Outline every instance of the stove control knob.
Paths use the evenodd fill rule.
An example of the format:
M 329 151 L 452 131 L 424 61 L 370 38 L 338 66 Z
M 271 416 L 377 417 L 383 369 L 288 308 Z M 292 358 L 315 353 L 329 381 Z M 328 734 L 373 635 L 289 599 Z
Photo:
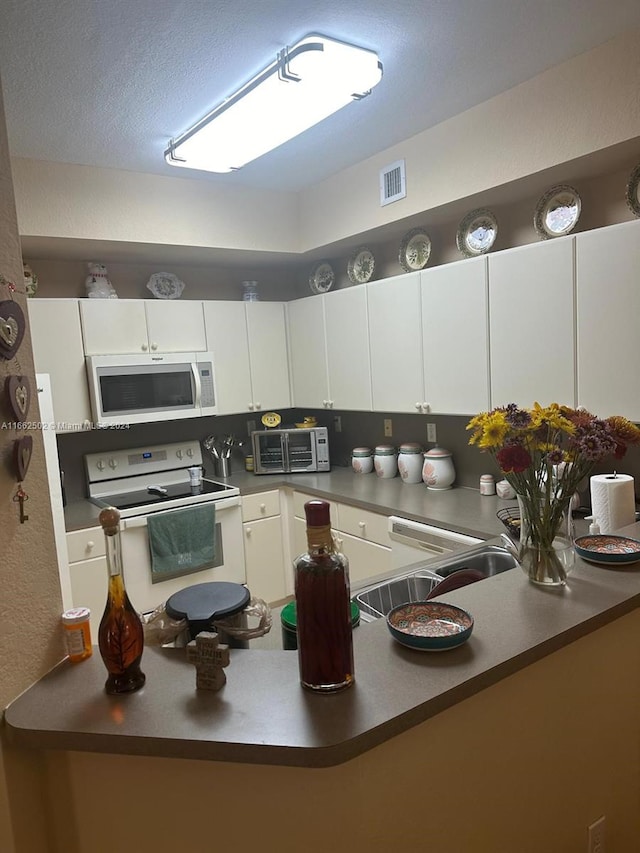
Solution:
M 101 458 L 96 464 L 96 466 L 99 471 L 103 471 L 105 469 L 105 465 L 103 460 Z
M 180 459 L 182 459 L 183 453 L 181 449 L 178 449 L 176 452 L 176 456 Z
M 116 468 L 118 464 L 116 459 L 112 457 L 108 460 L 108 464 L 111 469 L 115 469 Z
M 193 450 L 190 448 L 189 447 L 186 451 L 186 455 L 191 458 L 193 455 Z

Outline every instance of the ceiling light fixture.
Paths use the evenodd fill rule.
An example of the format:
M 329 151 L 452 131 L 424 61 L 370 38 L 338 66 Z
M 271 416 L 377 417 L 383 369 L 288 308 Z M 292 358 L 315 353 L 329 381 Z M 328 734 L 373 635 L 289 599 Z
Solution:
M 171 141 L 165 153 L 165 162 L 178 167 L 216 172 L 228 172 L 239 168 L 301 133 L 351 102 L 366 97 L 382 77 L 382 66 L 375 52 L 313 33 L 278 54 L 276 60 L 188 130 Z

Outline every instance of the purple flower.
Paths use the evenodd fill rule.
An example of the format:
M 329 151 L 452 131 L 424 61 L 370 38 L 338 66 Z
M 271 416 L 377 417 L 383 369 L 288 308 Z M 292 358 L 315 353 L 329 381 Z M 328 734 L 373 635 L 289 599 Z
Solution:
M 531 416 L 528 411 L 518 408 L 516 404 L 512 403 L 506 406 L 506 420 L 514 429 L 525 429 L 531 422 Z

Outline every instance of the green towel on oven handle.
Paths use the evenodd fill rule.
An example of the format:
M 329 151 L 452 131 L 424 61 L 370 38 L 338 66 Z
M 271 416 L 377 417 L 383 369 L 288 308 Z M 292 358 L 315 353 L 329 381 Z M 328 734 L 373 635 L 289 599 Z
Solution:
M 147 517 L 148 539 L 151 558 L 151 575 L 154 582 L 192 573 L 214 564 L 216 555 L 216 534 L 215 507 L 212 502 L 204 505 L 152 514 Z

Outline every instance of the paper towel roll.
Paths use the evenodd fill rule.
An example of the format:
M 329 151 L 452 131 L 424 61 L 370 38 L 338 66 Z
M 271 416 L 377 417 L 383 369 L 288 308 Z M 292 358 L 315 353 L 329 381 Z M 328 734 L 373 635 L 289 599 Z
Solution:
M 635 503 L 634 480 L 630 475 L 622 474 L 599 474 L 590 477 L 590 486 L 592 513 L 593 519 L 599 524 L 601 533 L 610 533 L 625 526 L 635 523 Z

